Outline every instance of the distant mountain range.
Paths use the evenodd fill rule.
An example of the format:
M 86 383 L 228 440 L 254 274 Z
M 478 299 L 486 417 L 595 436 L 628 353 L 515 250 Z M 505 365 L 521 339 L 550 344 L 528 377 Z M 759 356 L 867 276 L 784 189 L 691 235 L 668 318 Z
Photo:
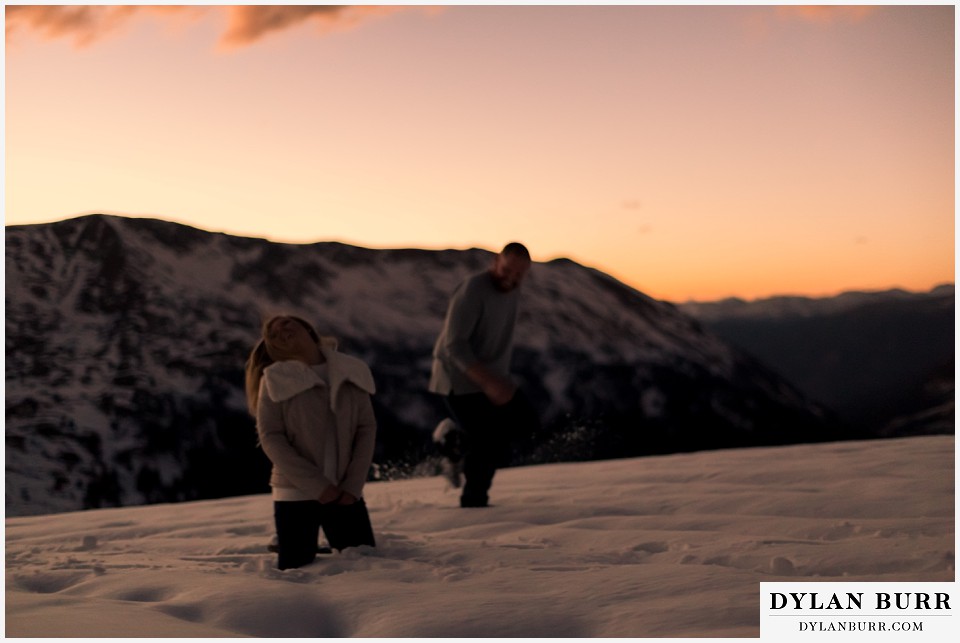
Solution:
M 23 515 L 96 507 L 209 498 L 266 491 L 269 464 L 256 446 L 255 430 L 243 397 L 243 365 L 264 317 L 275 312 L 298 312 L 341 341 L 341 349 L 369 362 L 380 390 L 374 398 L 379 427 L 374 477 L 384 478 L 426 471 L 431 466 L 429 432 L 445 414 L 438 399 L 426 392 L 432 346 L 452 291 L 464 276 L 487 268 L 494 255 L 486 251 L 373 250 L 334 243 L 294 245 L 213 233 L 163 221 L 92 215 L 53 224 L 6 227 L 6 515 Z M 563 259 L 535 265 L 526 284 L 515 359 L 517 377 L 541 412 L 544 425 L 539 435 L 518 436 L 513 463 L 584 460 L 701 449 L 863 437 L 836 424 L 830 413 L 755 358 L 735 348 L 669 303 L 657 301 L 597 271 Z
M 680 304 L 679 308 L 702 322 L 712 332 L 747 351 L 794 383 L 807 395 L 834 410 L 845 421 L 872 434 L 897 435 L 954 432 L 955 362 L 955 285 L 945 284 L 925 293 L 894 290 L 871 292 L 850 292 L 828 298 L 776 297 L 749 302 L 735 298 L 717 302 Z

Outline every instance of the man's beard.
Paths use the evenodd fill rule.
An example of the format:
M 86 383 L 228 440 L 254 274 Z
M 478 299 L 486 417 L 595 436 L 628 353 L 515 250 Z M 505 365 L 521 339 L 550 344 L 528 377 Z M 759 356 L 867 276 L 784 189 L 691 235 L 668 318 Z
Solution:
M 506 293 L 512 292 L 514 290 L 519 286 L 519 282 L 502 278 L 492 273 L 491 275 L 495 287 L 499 292 Z

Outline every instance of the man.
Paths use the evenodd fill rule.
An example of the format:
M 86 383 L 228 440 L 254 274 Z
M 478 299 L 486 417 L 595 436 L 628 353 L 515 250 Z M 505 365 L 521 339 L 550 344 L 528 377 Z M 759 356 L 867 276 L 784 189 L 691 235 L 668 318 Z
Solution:
M 510 366 L 520 295 L 519 288 L 531 266 L 530 253 L 521 243 L 510 243 L 496 256 L 490 269 L 472 276 L 461 283 L 451 298 L 442 330 L 435 345 L 429 391 L 443 395 L 453 416 L 464 432 L 463 474 L 465 479 L 460 501 L 461 507 L 484 507 L 488 505 L 488 494 L 497 466 L 504 464 L 511 437 L 534 417 L 524 397 L 510 378 Z

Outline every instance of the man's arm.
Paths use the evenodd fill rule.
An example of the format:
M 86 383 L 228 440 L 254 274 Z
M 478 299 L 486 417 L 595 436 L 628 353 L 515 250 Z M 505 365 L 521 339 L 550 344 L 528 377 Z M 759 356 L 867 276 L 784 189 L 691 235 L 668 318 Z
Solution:
M 456 290 L 451 298 L 444 324 L 442 351 L 454 367 L 465 373 L 472 364 L 479 362 L 471 344 L 470 338 L 479 322 L 481 314 L 481 304 L 475 296 L 470 296 L 469 289 L 469 283 L 465 283 Z
M 497 406 L 505 405 L 511 401 L 516 391 L 516 387 L 513 382 L 492 372 L 480 362 L 475 362 L 464 371 L 468 378 L 480 387 L 491 403 Z

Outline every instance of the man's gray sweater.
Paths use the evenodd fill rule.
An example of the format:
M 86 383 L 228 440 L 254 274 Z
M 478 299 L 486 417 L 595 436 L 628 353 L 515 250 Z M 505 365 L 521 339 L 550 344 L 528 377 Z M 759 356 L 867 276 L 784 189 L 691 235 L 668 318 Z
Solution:
M 519 301 L 520 289 L 505 293 L 498 290 L 489 271 L 483 271 L 465 280 L 454 293 L 449 304 L 443 328 L 434 347 L 432 371 L 429 386 L 431 392 L 447 395 L 482 392 L 480 388 L 466 376 L 466 369 L 479 362 L 498 376 L 509 378 L 510 366 Z

